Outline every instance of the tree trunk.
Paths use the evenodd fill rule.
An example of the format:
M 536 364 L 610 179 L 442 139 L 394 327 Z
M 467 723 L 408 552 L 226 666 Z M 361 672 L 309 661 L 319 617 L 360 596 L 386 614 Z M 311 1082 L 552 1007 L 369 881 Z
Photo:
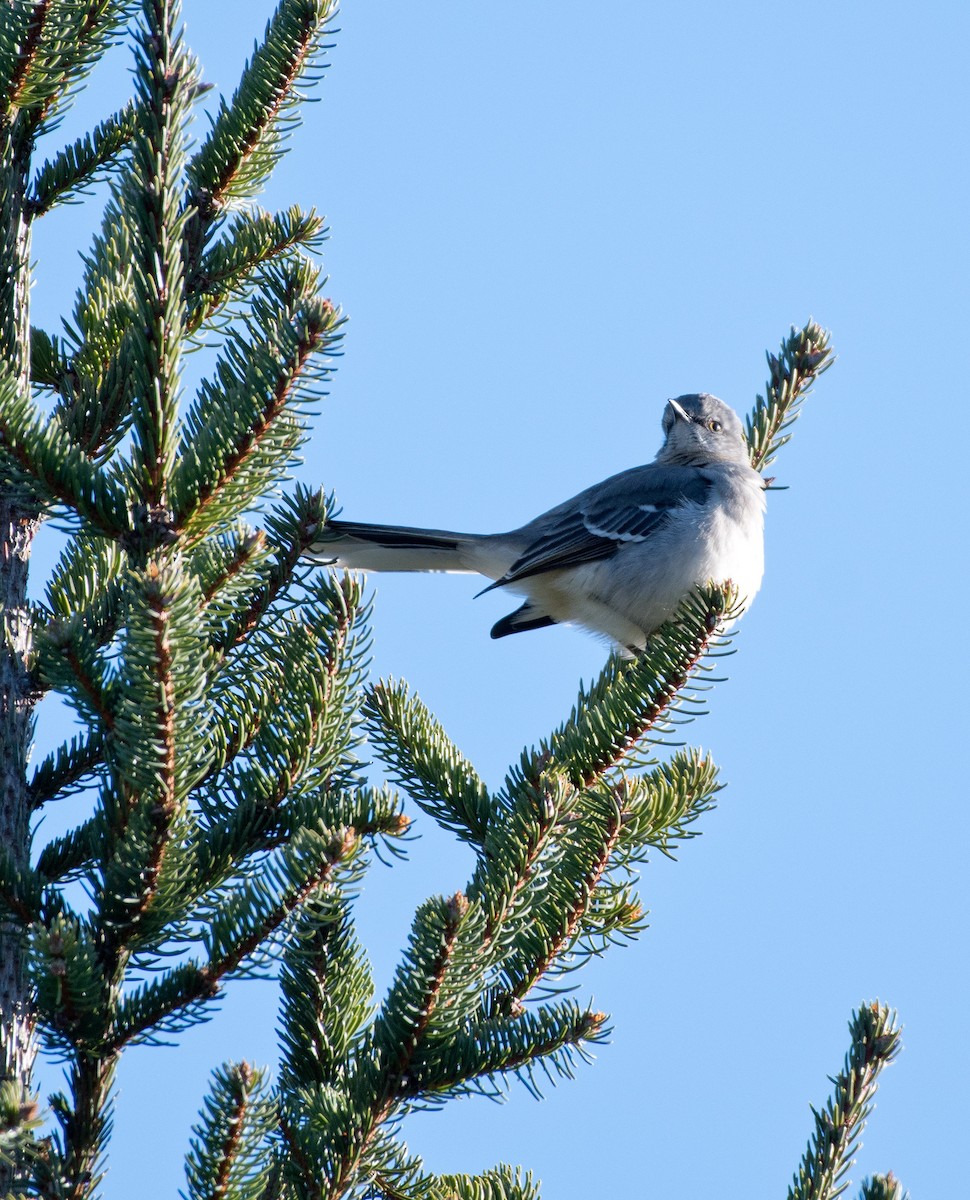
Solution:
M 38 523 L 36 512 L 25 509 L 4 473 L 0 473 L 0 841 L 15 868 L 30 863 L 30 816 L 26 769 L 32 736 L 34 699 L 30 692 L 27 669 L 31 632 L 26 596 L 29 555 Z M 25 393 L 30 391 L 30 227 L 25 208 L 32 138 L 20 130 L 17 122 L 4 122 L 0 131 L 0 354 L 5 370 L 14 376 Z M 0 1079 L 18 1082 L 23 1100 L 29 1095 L 35 1053 L 32 1008 L 26 991 L 23 925 L 11 916 L 0 922 Z M 0 1191 L 5 1181 L 0 1171 Z
M 36 521 L 14 507 L 8 495 L 0 495 L 0 608 L 3 623 L 0 650 L 0 842 L 17 868 L 29 864 L 30 833 L 26 767 L 33 726 L 33 700 L 29 692 L 26 666 L 31 637 L 29 617 L 25 605 L 28 560 Z M 13 919 L 0 924 L 0 1078 L 19 1081 L 24 1099 L 29 1092 L 34 1053 L 33 1022 L 25 988 L 23 953 L 23 931 Z

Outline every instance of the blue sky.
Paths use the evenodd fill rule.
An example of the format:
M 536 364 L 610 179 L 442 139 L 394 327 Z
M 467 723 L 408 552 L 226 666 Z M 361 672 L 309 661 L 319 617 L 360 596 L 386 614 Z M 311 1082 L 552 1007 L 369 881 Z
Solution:
M 475 1170 L 501 1160 L 524 1164 L 543 1180 L 545 1196 L 783 1196 L 845 1047 L 849 1010 L 875 997 L 900 1009 L 906 1050 L 886 1075 L 854 1178 L 892 1168 L 917 1197 L 946 1194 L 964 1174 L 966 1060 L 959 1004 L 966 992 L 966 738 L 966 394 L 962 379 L 968 323 L 967 8 L 959 3 L 785 5 L 531 3 L 508 8 L 435 2 L 372 5 L 347 3 L 327 72 L 263 203 L 313 205 L 329 217 L 329 292 L 350 316 L 343 356 L 300 477 L 335 490 L 348 517 L 484 530 L 512 527 L 605 475 L 654 457 L 663 400 L 686 391 L 711 390 L 744 412 L 764 385 L 764 352 L 811 315 L 832 331 L 838 362 L 819 384 L 774 471 L 789 490 L 770 494 L 766 580 L 706 717 L 686 734 L 712 751 L 729 786 L 677 863 L 650 864 L 641 885 L 652 928 L 577 979 L 580 991 L 612 1014 L 615 1033 L 594 1064 L 538 1104 L 516 1085 L 503 1107 L 470 1100 L 408 1122 L 408 1141 L 433 1170 Z M 488 781 L 567 714 L 578 686 L 603 665 L 604 647 L 564 627 L 491 643 L 487 631 L 509 602 L 464 577 L 377 579 L 374 673 L 407 677 Z M 123 1065 L 106 1197 L 174 1195 L 183 1183 L 180 1163 L 210 1069 L 225 1057 L 272 1063 L 276 998 L 271 984 L 233 986 L 217 1019 L 181 1038 L 182 1049 L 134 1051 Z M 464 885 L 470 862 L 421 816 L 408 863 L 372 872 L 360 903 L 361 927 L 382 987 L 389 979 L 417 902 Z M 228 93 L 270 9 L 262 0 L 185 0 L 188 39 L 211 82 Z M 36 231 L 35 321 L 53 329 L 71 301 L 88 224 L 81 208 L 50 215 Z M 122 47 L 95 77 L 79 114 L 95 120 L 128 94 Z M 51 713 L 39 745 L 65 732 Z M 77 134 L 73 119 L 50 142 Z

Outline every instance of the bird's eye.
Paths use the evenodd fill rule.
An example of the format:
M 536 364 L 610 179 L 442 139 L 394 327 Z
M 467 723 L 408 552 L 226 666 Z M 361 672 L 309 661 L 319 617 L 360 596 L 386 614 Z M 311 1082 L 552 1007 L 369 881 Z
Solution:
M 722 428 L 722 423 L 714 419 L 712 419 L 707 422 L 708 429 L 713 432 L 719 432 Z

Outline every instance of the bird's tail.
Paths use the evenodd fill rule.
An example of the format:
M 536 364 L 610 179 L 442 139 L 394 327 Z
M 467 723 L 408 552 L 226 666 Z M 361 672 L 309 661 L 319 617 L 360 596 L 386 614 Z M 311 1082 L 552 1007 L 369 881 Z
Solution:
M 439 530 L 344 521 L 329 521 L 305 555 L 314 561 L 351 569 L 387 571 L 474 572 L 482 570 L 475 563 L 475 549 L 486 539 L 478 535 Z

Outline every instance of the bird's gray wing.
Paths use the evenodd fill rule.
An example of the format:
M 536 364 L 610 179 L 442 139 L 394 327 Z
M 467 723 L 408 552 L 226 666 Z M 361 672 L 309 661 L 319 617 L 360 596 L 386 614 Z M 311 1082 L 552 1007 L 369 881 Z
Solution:
M 609 557 L 625 544 L 646 541 L 664 526 L 673 510 L 688 504 L 704 504 L 711 485 L 703 472 L 696 468 L 672 467 L 649 465 L 625 472 L 590 489 L 532 522 L 522 531 L 534 536 L 505 574 L 489 586 L 486 591 L 541 573 L 575 566 Z

